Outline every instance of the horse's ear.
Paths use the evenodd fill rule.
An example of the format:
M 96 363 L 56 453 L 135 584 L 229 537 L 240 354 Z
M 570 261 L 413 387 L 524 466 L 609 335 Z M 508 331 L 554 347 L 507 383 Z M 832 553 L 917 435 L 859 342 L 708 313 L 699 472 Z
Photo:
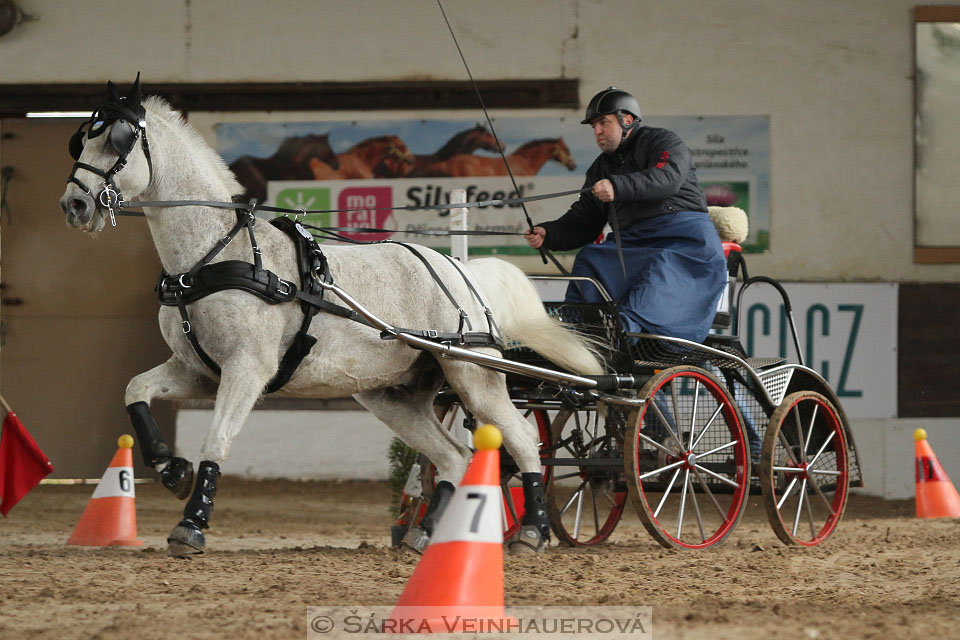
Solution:
M 109 80 L 107 86 L 107 90 L 106 103 L 114 103 L 120 101 L 120 96 L 118 91 L 115 85 Z
M 140 107 L 141 102 L 140 74 L 139 70 L 137 76 L 127 93 L 127 101 L 129 106 L 133 108 Z

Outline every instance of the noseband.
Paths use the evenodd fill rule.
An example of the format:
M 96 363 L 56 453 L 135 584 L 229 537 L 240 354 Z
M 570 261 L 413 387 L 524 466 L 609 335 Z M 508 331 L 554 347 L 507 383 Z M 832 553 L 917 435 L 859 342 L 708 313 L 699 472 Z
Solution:
M 82 124 L 70 139 L 69 150 L 75 161 L 67 182 L 76 184 L 88 195 L 92 197 L 98 210 L 107 209 L 112 226 L 116 226 L 116 215 L 119 211 L 124 200 L 114 181 L 114 177 L 126 166 L 128 158 L 136 146 L 136 141 L 140 140 L 143 152 L 148 164 L 149 175 L 148 182 L 152 182 L 152 161 L 145 126 L 145 109 L 140 105 L 135 112 L 124 104 L 108 103 L 101 106 L 91 114 L 90 118 Z M 79 161 L 84 145 L 84 138 L 93 139 L 103 134 L 109 128 L 108 142 L 119 157 L 111 168 L 105 171 L 91 165 Z M 101 189 L 97 194 L 76 176 L 77 169 L 82 169 L 103 177 Z

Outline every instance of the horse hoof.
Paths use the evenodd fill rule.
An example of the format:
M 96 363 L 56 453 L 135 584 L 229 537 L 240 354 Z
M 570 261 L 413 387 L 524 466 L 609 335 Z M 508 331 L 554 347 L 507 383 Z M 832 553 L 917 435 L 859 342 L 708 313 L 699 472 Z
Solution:
M 168 465 L 161 471 L 161 480 L 163 485 L 180 500 L 185 499 L 190 493 L 193 484 L 194 474 L 193 463 L 181 457 L 172 457 Z
M 418 526 L 412 526 L 403 537 L 401 541 L 401 547 L 408 549 L 420 555 L 422 555 L 429 542 L 430 536 L 424 529 Z
M 205 545 L 205 537 L 198 526 L 187 520 L 183 520 L 173 529 L 167 540 L 168 544 L 167 555 L 171 557 L 184 558 L 204 553 Z
M 508 545 L 508 550 L 511 555 L 520 555 L 541 553 L 544 552 L 547 540 L 540 532 L 537 526 L 533 525 L 524 525 Z

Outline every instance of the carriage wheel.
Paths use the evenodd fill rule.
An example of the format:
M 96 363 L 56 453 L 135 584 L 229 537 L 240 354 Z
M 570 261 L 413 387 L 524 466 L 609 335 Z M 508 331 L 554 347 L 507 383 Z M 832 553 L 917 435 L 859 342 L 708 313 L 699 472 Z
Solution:
M 634 414 L 626 444 L 624 464 L 635 489 L 631 495 L 641 520 L 651 535 L 664 547 L 699 549 L 720 543 L 735 527 L 742 515 L 749 495 L 750 471 L 749 447 L 740 413 L 729 393 L 716 377 L 701 369 L 690 367 L 676 367 L 659 372 L 647 382 L 639 394 L 646 400 L 638 414 Z
M 500 480 L 503 499 L 501 513 L 504 525 L 504 540 L 511 538 L 521 529 L 520 521 L 524 512 L 524 504 L 522 478 L 519 467 L 502 446 L 500 452 Z M 527 419 L 536 425 L 541 445 L 541 457 L 545 456 L 545 449 L 549 448 L 550 438 L 549 418 L 544 410 L 533 410 L 526 414 Z M 458 401 L 447 405 L 437 406 L 437 413 L 442 424 L 448 431 L 456 425 L 461 424 L 465 416 L 462 406 Z M 421 469 L 421 483 L 424 488 L 433 488 L 436 483 L 436 468 L 422 453 L 419 458 Z M 550 477 L 551 469 L 547 467 L 542 467 L 543 486 L 548 486 Z
M 802 391 L 788 395 L 772 414 L 764 439 L 760 471 L 760 479 L 768 518 L 775 533 L 784 543 L 814 546 L 823 541 L 834 531 L 844 512 L 848 493 L 847 445 L 841 419 L 835 407 L 826 397 L 811 391 Z
M 627 490 L 621 467 L 623 431 L 626 419 L 619 407 L 606 407 L 600 404 L 598 409 L 560 410 L 553 420 L 551 437 L 556 449 L 548 456 L 558 460 L 582 459 L 586 462 L 608 463 L 603 466 L 581 466 L 559 464 L 553 468 L 552 481 L 548 484 L 547 505 L 552 529 L 560 541 L 572 546 L 586 546 L 598 544 L 610 536 L 620 519 L 627 499 Z

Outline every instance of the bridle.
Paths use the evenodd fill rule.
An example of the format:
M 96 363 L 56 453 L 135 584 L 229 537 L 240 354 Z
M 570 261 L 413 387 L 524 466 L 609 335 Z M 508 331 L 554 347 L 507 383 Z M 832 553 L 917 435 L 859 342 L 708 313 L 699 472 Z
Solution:
M 114 176 L 124 168 L 139 139 L 145 157 L 147 161 L 149 174 L 148 183 L 152 182 L 152 161 L 145 126 L 145 108 L 139 105 L 135 110 L 122 103 L 116 102 L 104 104 L 94 110 L 89 119 L 80 125 L 71 138 L 69 144 L 70 155 L 75 161 L 67 182 L 76 184 L 88 195 L 92 197 L 98 210 L 107 209 L 112 226 L 116 226 L 116 218 L 125 200 L 114 181 Z M 86 139 L 92 140 L 109 130 L 107 142 L 118 155 L 116 162 L 106 171 L 79 161 Z M 103 180 L 98 193 L 94 194 L 93 190 L 75 175 L 79 168 L 101 176 Z

